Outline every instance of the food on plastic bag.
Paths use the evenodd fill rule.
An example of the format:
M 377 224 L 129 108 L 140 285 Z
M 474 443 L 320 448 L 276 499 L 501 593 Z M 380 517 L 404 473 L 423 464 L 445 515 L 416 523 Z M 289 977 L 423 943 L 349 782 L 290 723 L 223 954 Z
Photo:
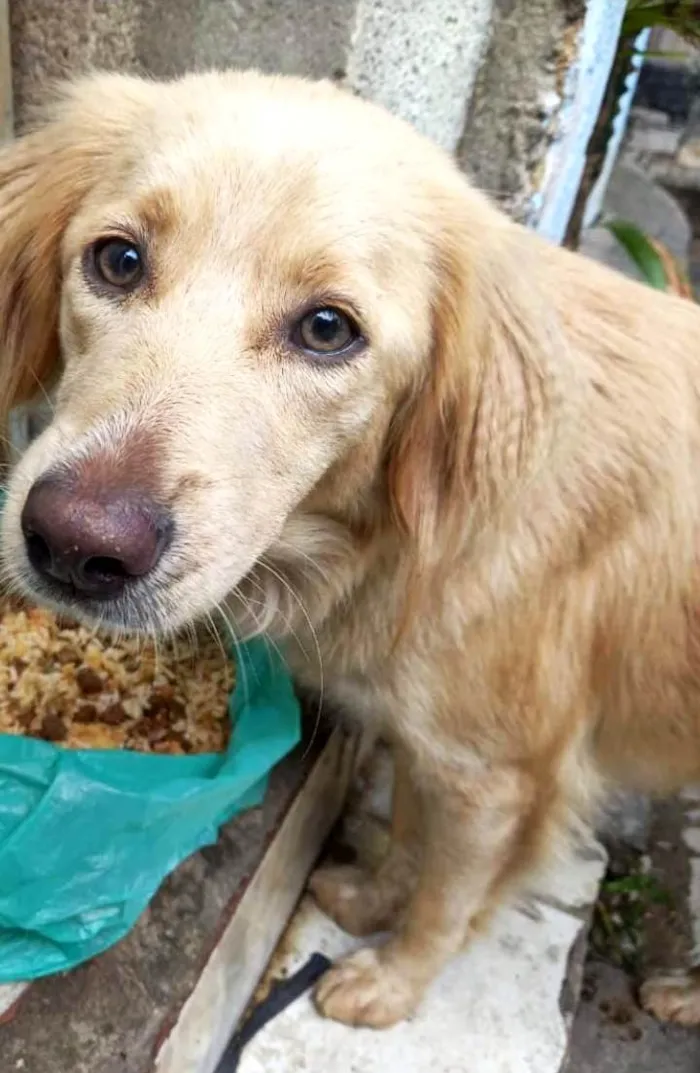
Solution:
M 278 654 L 261 638 L 237 645 L 235 686 L 228 708 L 232 731 L 224 754 L 156 755 L 127 750 L 69 749 L 45 740 L 0 733 L 0 984 L 34 979 L 67 970 L 108 949 L 128 933 L 165 878 L 178 864 L 198 849 L 216 841 L 219 827 L 238 813 L 262 803 L 270 770 L 300 741 L 300 710 L 289 675 Z
M 25 607 L 17 601 L 0 602 L 0 733 L 40 738 L 62 747 L 77 749 L 122 749 L 161 754 L 222 753 L 228 746 L 231 728 L 228 706 L 234 683 L 234 664 L 221 643 L 208 636 L 157 647 L 145 639 L 132 637 L 115 640 L 42 609 Z

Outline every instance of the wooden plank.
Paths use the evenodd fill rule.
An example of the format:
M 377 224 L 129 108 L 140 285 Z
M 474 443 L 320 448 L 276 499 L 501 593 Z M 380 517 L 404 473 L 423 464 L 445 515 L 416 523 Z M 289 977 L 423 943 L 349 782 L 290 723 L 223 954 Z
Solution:
M 13 133 L 12 65 L 11 58 L 10 37 L 9 0 L 0 0 L 0 142 L 10 138 Z

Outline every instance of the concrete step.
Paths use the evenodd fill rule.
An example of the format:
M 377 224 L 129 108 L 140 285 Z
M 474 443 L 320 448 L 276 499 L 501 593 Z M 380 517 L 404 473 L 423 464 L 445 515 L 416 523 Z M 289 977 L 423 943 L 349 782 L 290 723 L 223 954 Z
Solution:
M 428 1069 L 444 1073 L 559 1073 L 566 1059 L 573 1015 L 578 1003 L 587 927 L 605 865 L 605 854 L 592 839 L 540 879 L 537 892 L 526 902 L 502 909 L 490 932 L 450 965 L 433 987 L 420 1012 L 410 1021 L 385 1032 L 353 1029 L 320 1019 L 308 994 L 292 1005 L 254 1038 L 243 1053 L 239 1073 L 353 1073 L 424 1073 Z M 332 924 L 308 898 L 304 899 L 278 948 L 259 993 L 266 994 L 272 982 L 288 977 L 318 951 L 334 959 L 360 945 Z M 370 866 L 381 852 L 386 838 L 386 811 L 389 787 L 386 758 L 379 755 L 365 786 L 345 813 L 343 842 Z

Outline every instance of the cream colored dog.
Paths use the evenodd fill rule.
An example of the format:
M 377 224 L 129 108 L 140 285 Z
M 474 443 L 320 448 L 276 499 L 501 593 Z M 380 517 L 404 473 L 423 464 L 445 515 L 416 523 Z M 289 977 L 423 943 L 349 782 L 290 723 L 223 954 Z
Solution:
M 545 243 L 509 221 L 472 188 L 448 158 L 399 120 L 326 84 L 234 73 L 193 76 L 167 85 L 107 75 L 69 87 L 43 127 L 0 154 L 0 396 L 7 408 L 59 375 L 55 418 L 12 473 L 2 535 L 7 577 L 15 587 L 42 601 L 115 627 L 166 633 L 218 612 L 243 632 L 263 629 L 283 640 L 295 673 L 371 722 L 395 743 L 398 767 L 393 849 L 375 876 L 344 868 L 321 871 L 312 882 L 321 905 L 354 933 L 394 926 L 389 943 L 341 962 L 323 980 L 316 996 L 322 1013 L 355 1024 L 386 1026 L 412 1013 L 433 978 L 508 892 L 542 861 L 574 818 L 589 815 L 609 781 L 666 794 L 700 775 L 700 311 L 690 302 L 665 296 Z M 688 976 L 648 984 L 643 1000 L 662 1017 L 700 1021 L 700 985 Z

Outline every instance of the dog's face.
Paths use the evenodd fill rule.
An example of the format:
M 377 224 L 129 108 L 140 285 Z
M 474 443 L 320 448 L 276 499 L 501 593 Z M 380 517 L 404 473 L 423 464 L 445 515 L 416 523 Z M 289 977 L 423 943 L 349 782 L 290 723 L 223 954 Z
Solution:
M 451 270 L 442 222 L 461 210 L 462 180 L 438 151 L 389 115 L 327 86 L 248 75 L 207 75 L 164 86 L 111 77 L 78 84 L 46 128 L 6 151 L 0 159 L 0 329 L 6 397 L 20 399 L 53 373 L 60 353 L 55 417 L 12 473 L 1 540 L 11 581 L 41 599 L 124 628 L 174 628 L 209 612 L 278 544 L 304 511 L 349 518 L 393 464 L 386 451 L 398 411 L 430 378 L 443 276 Z M 416 414 L 412 436 L 431 464 L 436 450 Z M 430 495 L 413 472 L 400 497 L 411 500 Z

